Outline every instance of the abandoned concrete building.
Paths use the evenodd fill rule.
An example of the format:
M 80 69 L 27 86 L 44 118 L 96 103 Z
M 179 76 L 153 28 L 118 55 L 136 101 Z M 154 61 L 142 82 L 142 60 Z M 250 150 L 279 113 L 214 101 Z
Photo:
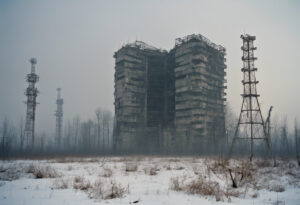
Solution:
M 195 34 L 176 39 L 174 48 L 169 51 L 159 49 L 140 41 L 127 44 L 114 53 L 115 63 L 115 121 L 114 136 L 115 148 L 117 152 L 124 153 L 194 153 L 203 147 L 203 142 L 208 140 L 212 143 L 225 136 L 225 113 L 224 115 L 226 81 L 225 48 L 213 43 L 203 36 Z

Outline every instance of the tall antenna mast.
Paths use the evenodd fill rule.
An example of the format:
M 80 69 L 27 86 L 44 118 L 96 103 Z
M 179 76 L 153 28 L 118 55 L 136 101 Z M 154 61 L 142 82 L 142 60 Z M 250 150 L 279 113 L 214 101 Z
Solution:
M 56 119 L 56 136 L 55 141 L 57 148 L 60 148 L 61 144 L 63 124 L 63 98 L 61 98 L 61 88 L 57 88 L 57 98 L 56 102 L 57 106 L 57 109 L 55 113 Z
M 261 139 L 265 141 L 268 148 L 272 155 L 269 138 L 264 122 L 262 115 L 258 98 L 260 96 L 257 92 L 256 86 L 258 83 L 255 76 L 255 72 L 258 70 L 255 68 L 254 63 L 257 59 L 254 55 L 254 51 L 257 49 L 254 45 L 254 41 L 257 37 L 246 34 L 240 36 L 243 41 L 243 46 L 240 48 L 243 52 L 242 60 L 243 62 L 243 67 L 241 70 L 243 73 L 243 78 L 242 82 L 243 86 L 243 95 L 242 93 L 243 100 L 239 118 L 235 133 L 230 149 L 230 155 L 236 139 L 245 139 L 250 140 L 250 161 L 252 161 L 253 155 L 254 144 L 254 140 Z
M 38 81 L 39 80 L 39 76 L 35 73 L 35 67 L 37 62 L 36 58 L 32 58 L 30 59 L 31 67 L 31 73 L 26 75 L 26 81 L 28 82 L 28 86 L 25 92 L 25 94 L 27 97 L 27 103 L 26 101 L 27 107 L 26 117 L 25 130 L 25 145 L 28 149 L 29 148 L 34 146 L 34 141 L 35 121 L 35 114 L 37 102 L 36 103 L 36 98 L 38 94 L 38 91 L 35 85 Z

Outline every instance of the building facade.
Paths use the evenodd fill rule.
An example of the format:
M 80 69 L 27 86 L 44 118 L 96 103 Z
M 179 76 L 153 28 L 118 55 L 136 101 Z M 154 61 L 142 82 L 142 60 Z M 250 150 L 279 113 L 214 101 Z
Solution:
M 225 97 L 224 87 L 225 79 L 225 49 L 214 44 L 201 35 L 191 35 L 186 37 L 176 39 L 175 47 L 168 52 L 148 45 L 140 41 L 125 45 L 115 53 L 115 118 L 114 139 L 116 151 L 122 153 L 171 153 L 175 152 L 186 153 L 200 149 L 199 145 L 206 139 L 219 139 L 225 135 L 224 105 Z

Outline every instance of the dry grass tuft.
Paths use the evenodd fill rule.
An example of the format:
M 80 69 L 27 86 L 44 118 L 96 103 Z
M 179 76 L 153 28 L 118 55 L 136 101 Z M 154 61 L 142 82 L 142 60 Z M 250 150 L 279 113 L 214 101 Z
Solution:
M 0 181 L 11 181 L 19 179 L 21 174 L 22 173 L 24 172 L 22 167 L 11 166 L 7 167 L 1 166 L 0 169 Z
M 73 170 L 73 168 L 70 164 L 67 169 L 69 171 Z
M 261 160 L 256 160 L 255 163 L 256 166 L 260 168 L 267 167 L 272 167 L 272 164 L 269 160 L 265 159 L 259 159 Z
M 145 167 L 144 169 L 144 173 L 148 175 L 153 176 L 157 175 L 159 170 L 156 166 L 152 166 L 154 167 Z
M 171 162 L 180 162 L 180 159 L 174 158 L 172 158 L 167 161 Z
M 179 166 L 174 169 L 178 170 L 182 170 L 186 169 L 182 166 Z
M 27 171 L 25 172 L 33 174 L 37 179 L 42 178 L 55 178 L 60 176 L 54 168 L 50 166 L 40 166 L 30 165 L 27 169 Z
M 92 189 L 92 186 L 89 180 L 86 180 L 84 177 L 80 176 L 76 176 L 73 181 L 73 189 L 86 191 L 90 189 L 91 187 Z
M 127 172 L 136 172 L 138 168 L 137 164 L 135 163 L 126 163 L 125 170 Z
M 104 168 L 102 172 L 100 174 L 101 177 L 109 178 L 113 175 L 113 171 L 109 168 Z
M 55 179 L 55 181 L 53 183 L 52 188 L 55 189 L 67 189 L 69 186 L 69 180 L 60 178 L 59 179 Z
M 126 189 L 121 186 L 122 185 L 115 183 L 117 182 L 111 181 L 110 184 L 109 190 L 110 190 L 106 196 L 105 195 L 104 199 L 122 198 L 126 192 Z
M 285 191 L 285 187 L 279 184 L 274 184 L 276 185 L 271 185 L 269 188 L 270 191 L 279 192 L 284 192 Z
M 105 184 L 101 181 L 103 180 L 97 180 L 89 191 L 89 198 L 98 199 L 107 199 L 122 198 L 125 194 L 129 192 L 129 190 L 127 190 L 119 184 L 112 180 L 111 180 L 109 184 Z
M 173 177 L 175 178 L 171 178 L 170 181 L 170 189 L 176 191 L 183 191 L 185 188 L 184 183 L 184 179 L 177 177 Z
M 216 201 L 220 201 L 222 198 L 222 193 L 219 184 L 216 182 L 209 181 L 203 178 L 204 177 L 200 177 L 196 180 L 194 180 L 188 184 L 186 188 L 186 192 L 190 194 L 199 194 L 207 196 L 215 196 L 216 200 Z

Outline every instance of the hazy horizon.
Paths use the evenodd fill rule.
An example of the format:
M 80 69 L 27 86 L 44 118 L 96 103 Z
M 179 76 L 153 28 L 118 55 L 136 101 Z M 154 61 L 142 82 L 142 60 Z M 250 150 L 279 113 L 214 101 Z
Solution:
M 37 74 L 41 77 L 37 86 L 39 91 L 36 121 L 37 133 L 44 131 L 49 134 L 53 134 L 55 129 L 56 88 L 61 87 L 64 100 L 64 123 L 79 114 L 82 119 L 95 118 L 94 110 L 99 107 L 113 111 L 114 73 L 114 60 L 113 55 L 122 45 L 137 40 L 141 40 L 156 47 L 168 50 L 174 46 L 176 38 L 195 33 L 200 33 L 215 43 L 225 46 L 227 55 L 227 100 L 237 115 L 241 107 L 242 79 L 241 66 L 242 68 L 241 34 L 248 33 L 257 37 L 255 44 L 258 49 L 255 54 L 258 59 L 256 63 L 258 84 L 258 89 L 263 115 L 266 116 L 269 106 L 274 105 L 273 116 L 286 117 L 292 122 L 296 117 L 300 120 L 300 111 L 297 106 L 300 102 L 300 98 L 297 94 L 300 83 L 298 79 L 300 52 L 298 51 L 300 31 L 300 1 L 292 1 L 188 1 L 171 0 L 161 1 L 98 1 L 94 0 L 84 1 L 56 1 L 10 1 L 0 0 L 0 122 L 6 117 L 17 125 L 22 115 L 25 121 L 26 107 L 24 103 L 26 99 L 24 92 L 27 85 L 25 77 L 30 71 L 29 58 L 37 57 Z

